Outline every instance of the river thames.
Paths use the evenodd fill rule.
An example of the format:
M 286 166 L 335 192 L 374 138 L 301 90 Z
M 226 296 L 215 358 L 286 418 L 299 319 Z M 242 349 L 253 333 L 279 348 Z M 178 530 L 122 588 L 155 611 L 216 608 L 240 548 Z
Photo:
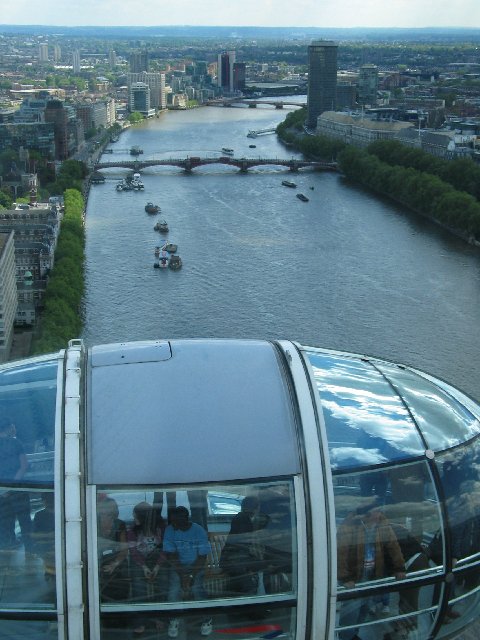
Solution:
M 339 175 L 305 170 L 295 174 L 275 165 L 251 170 L 246 174 L 222 165 L 196 168 L 190 176 L 174 166 L 142 170 L 145 192 L 116 192 L 114 183 L 128 173 L 125 169 L 108 170 L 106 184 L 91 187 L 87 210 L 86 286 L 84 339 L 87 345 L 130 340 L 196 337 L 289 338 L 303 344 L 370 354 L 415 366 L 443 378 L 480 399 L 480 249 L 468 245 L 429 222 L 348 182 Z M 255 109 L 209 107 L 167 113 L 156 119 L 125 131 L 103 160 L 131 159 L 127 149 L 136 144 L 145 151 L 141 159 L 195 156 L 220 157 L 222 147 L 234 148 L 235 157 L 301 158 L 282 144 L 273 133 L 248 139 L 247 132 L 276 126 L 288 113 L 266 106 Z M 153 268 L 155 246 L 160 243 L 160 235 L 152 229 L 158 219 L 166 219 L 170 228 L 168 239 L 177 244 L 184 267 L 178 272 Z M 150 216 L 143 210 L 148 200 L 162 207 L 159 216 Z M 296 181 L 297 190 L 281 186 L 283 178 Z M 310 197 L 305 204 L 295 197 L 298 191 Z

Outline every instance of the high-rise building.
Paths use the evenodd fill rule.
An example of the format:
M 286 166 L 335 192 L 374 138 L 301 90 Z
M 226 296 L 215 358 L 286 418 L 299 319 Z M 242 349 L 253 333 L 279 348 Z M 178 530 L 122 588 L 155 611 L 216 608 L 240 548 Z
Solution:
M 370 64 L 366 64 L 361 66 L 358 79 L 358 102 L 362 105 L 366 105 L 375 106 L 377 103 L 378 79 L 378 69 L 376 65 Z
M 129 60 L 130 71 L 133 73 L 139 73 L 144 71 L 148 71 L 149 62 L 148 59 L 148 52 L 145 50 L 141 51 L 134 51 L 130 53 Z
M 334 41 L 321 40 L 315 41 L 308 47 L 308 64 L 309 68 L 308 75 L 307 118 L 307 126 L 311 129 L 315 129 L 317 124 L 317 119 L 320 114 L 325 111 L 334 111 L 336 107 L 337 67 L 337 52 L 338 46 Z
M 233 64 L 233 90 L 238 90 L 242 91 L 245 87 L 246 75 L 246 63 L 237 63 L 237 62 Z
M 148 84 L 143 82 L 134 82 L 130 85 L 129 92 L 129 100 L 128 107 L 130 112 L 138 111 L 143 115 L 147 117 L 151 116 L 155 114 L 155 110 L 151 108 L 150 95 L 150 88 Z
M 55 63 L 59 63 L 61 59 L 61 47 L 57 44 L 55 44 L 53 48 L 53 59 Z
M 54 124 L 55 156 L 56 160 L 65 160 L 75 151 L 79 143 L 83 142 L 84 132 L 83 125 L 80 120 L 77 120 L 75 108 L 71 105 L 66 104 L 60 100 L 52 99 L 47 102 L 45 113 L 45 122 Z
M 80 51 L 78 50 L 74 50 L 72 56 L 72 67 L 73 73 L 80 73 L 81 68 L 80 61 Z
M 232 92 L 234 89 L 233 85 L 234 81 L 234 75 L 233 68 L 235 63 L 236 55 L 236 51 L 228 51 L 218 55 L 217 62 L 217 84 L 224 89 L 224 91 Z
M 115 50 L 111 49 L 109 51 L 109 65 L 113 70 L 117 64 L 117 58 Z
M 150 107 L 157 109 L 166 109 L 165 73 L 155 72 L 144 72 L 146 71 L 138 73 L 127 73 L 127 83 L 129 90 L 133 83 L 144 83 L 148 85 L 150 89 Z
M 48 43 L 40 43 L 39 46 L 39 62 L 46 62 L 49 60 L 48 47 Z

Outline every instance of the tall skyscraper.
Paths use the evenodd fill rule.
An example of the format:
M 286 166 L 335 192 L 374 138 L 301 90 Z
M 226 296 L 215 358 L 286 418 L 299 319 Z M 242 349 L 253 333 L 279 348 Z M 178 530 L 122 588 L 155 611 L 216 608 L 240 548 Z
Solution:
M 366 105 L 375 106 L 377 103 L 378 79 L 378 67 L 372 64 L 366 64 L 361 66 L 358 79 L 358 100 L 361 105 Z
M 55 44 L 53 48 L 53 59 L 55 63 L 59 63 L 61 59 L 61 47 L 57 44 Z
M 317 125 L 317 118 L 323 111 L 336 110 L 337 64 L 337 52 L 338 46 L 334 41 L 321 40 L 315 41 L 308 47 L 308 63 L 309 67 L 308 82 L 307 111 L 307 126 L 311 129 L 315 129 Z
M 233 64 L 233 90 L 241 90 L 245 89 L 246 71 L 246 63 L 237 63 L 237 62 Z
M 109 65 L 113 70 L 117 64 L 117 58 L 115 50 L 111 49 L 109 51 Z
M 234 89 L 234 73 L 233 68 L 235 63 L 236 55 L 236 51 L 228 51 L 218 55 L 217 62 L 217 82 L 218 86 L 223 88 L 226 91 L 232 92 Z
M 39 62 L 46 62 L 49 60 L 48 49 L 48 43 L 40 43 L 39 46 Z
M 139 73 L 144 71 L 148 71 L 148 53 L 146 50 L 140 51 L 137 50 L 130 53 L 129 57 L 129 61 L 130 71 L 133 73 Z
M 80 51 L 78 50 L 74 50 L 72 56 L 72 67 L 73 73 L 80 73 L 81 68 L 80 59 Z

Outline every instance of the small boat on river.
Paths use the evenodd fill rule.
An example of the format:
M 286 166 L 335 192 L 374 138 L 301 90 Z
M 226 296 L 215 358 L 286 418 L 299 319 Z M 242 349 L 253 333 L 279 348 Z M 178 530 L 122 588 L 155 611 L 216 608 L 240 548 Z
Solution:
M 168 232 L 169 230 L 167 222 L 165 220 L 157 222 L 154 226 L 154 230 L 159 232 L 164 233 Z
M 165 251 L 172 254 L 176 252 L 178 248 L 178 245 L 170 242 L 166 243 L 160 248 Z
M 303 194 L 301 193 L 296 194 L 296 196 L 297 198 L 304 202 L 308 202 L 309 200 L 309 198 Z
M 179 270 L 182 266 L 182 261 L 179 255 L 171 255 L 169 261 L 168 265 L 170 269 L 175 270 Z
M 160 207 L 157 205 L 152 204 L 154 203 L 148 202 L 145 206 L 145 211 L 149 214 L 155 214 L 159 212 L 160 211 Z
M 224 153 L 226 155 L 232 155 L 234 154 L 234 150 L 230 148 L 224 147 L 222 149 L 222 153 Z
M 139 146 L 135 145 L 130 148 L 130 155 L 135 156 L 139 156 L 137 155 L 143 154 L 143 151 Z
M 281 185 L 292 188 L 296 188 L 297 184 L 293 182 L 288 180 L 283 180 Z

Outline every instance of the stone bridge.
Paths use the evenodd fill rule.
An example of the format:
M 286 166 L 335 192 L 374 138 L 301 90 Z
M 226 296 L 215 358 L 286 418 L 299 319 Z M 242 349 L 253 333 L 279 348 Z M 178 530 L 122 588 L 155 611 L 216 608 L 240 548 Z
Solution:
M 230 156 L 211 158 L 204 158 L 192 156 L 185 158 L 173 158 L 158 160 L 151 159 L 133 160 L 125 160 L 101 162 L 96 163 L 93 167 L 94 172 L 109 168 L 126 168 L 138 172 L 148 167 L 161 166 L 175 166 L 180 168 L 189 173 L 197 167 L 208 165 L 220 164 L 233 166 L 244 172 L 253 167 L 268 165 L 274 165 L 287 167 L 290 171 L 294 172 L 304 168 L 311 168 L 317 170 L 324 170 L 337 171 L 337 163 L 331 163 L 312 161 L 294 159 L 262 158 L 235 158 Z

